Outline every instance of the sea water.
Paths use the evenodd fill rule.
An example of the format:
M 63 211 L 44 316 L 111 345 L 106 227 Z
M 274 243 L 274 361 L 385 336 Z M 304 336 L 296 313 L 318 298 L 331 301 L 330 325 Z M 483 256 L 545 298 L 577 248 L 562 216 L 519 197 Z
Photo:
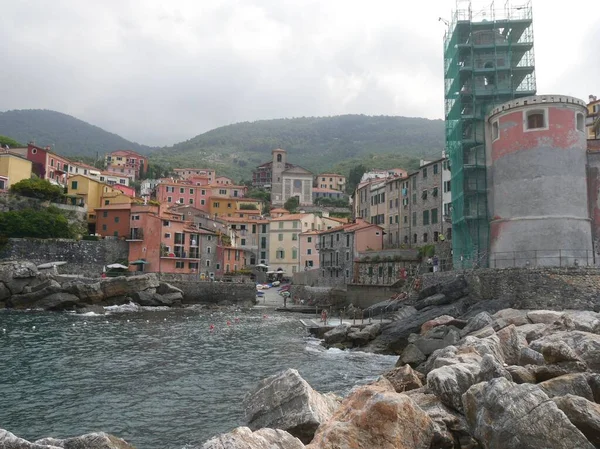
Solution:
M 0 311 L 0 427 L 28 440 L 51 436 L 63 438 L 101 430 L 121 437 L 140 449 L 174 449 L 198 447 L 212 436 L 244 424 L 242 401 L 246 393 L 261 379 L 287 368 L 294 368 L 318 391 L 345 394 L 355 385 L 369 382 L 394 365 L 397 357 L 323 348 L 318 341 L 307 336 L 298 315 L 266 314 L 258 310 L 243 313 L 232 309 L 225 311 L 209 311 L 197 309 L 143 309 L 130 305 L 108 309 L 109 315 Z

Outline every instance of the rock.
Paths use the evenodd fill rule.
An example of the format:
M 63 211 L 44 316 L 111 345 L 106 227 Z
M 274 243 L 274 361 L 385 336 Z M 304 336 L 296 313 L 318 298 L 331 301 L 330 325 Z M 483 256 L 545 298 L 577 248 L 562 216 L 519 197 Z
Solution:
M 409 344 L 403 351 L 398 361 L 396 366 L 400 366 L 408 364 L 412 367 L 415 367 L 426 360 L 427 358 L 414 344 Z
M 63 284 L 63 290 L 76 296 L 81 299 L 82 302 L 90 304 L 99 304 L 104 298 L 104 293 L 102 290 L 100 282 L 88 283 L 84 283 L 77 281 L 67 283 Z
M 504 358 L 500 343 L 499 337 L 496 335 L 480 339 L 470 336 L 465 337 L 460 343 L 460 347 L 471 347 L 476 350 L 479 355 L 483 357 L 485 354 L 489 354 L 500 363 L 504 363 Z
M 442 403 L 438 397 L 430 393 L 424 393 L 417 390 L 413 390 L 407 394 L 432 420 L 434 424 L 434 434 L 431 446 L 432 449 L 477 448 L 480 446 L 472 439 L 467 427 L 466 421 L 462 415 L 447 407 Z M 454 445 L 457 440 L 460 445 Z
M 475 438 L 483 443 L 486 449 L 593 449 L 594 447 L 581 432 L 577 429 L 540 388 L 531 384 L 515 384 L 503 378 L 498 378 L 485 383 L 480 383 L 471 387 L 463 397 L 465 416 L 471 432 Z
M 521 366 L 512 365 L 506 367 L 506 371 L 507 370 L 511 376 L 513 382 L 518 384 L 527 383 L 536 384 L 536 376 L 530 370 L 525 367 Z
M 33 443 L 35 444 L 45 446 L 50 446 L 63 448 L 64 442 L 65 441 L 60 439 L 50 437 L 37 440 Z
M 74 308 L 81 301 L 78 297 L 69 293 L 60 292 L 52 294 L 36 302 L 36 307 L 39 308 L 50 311 L 59 311 Z
M 600 314 L 590 311 L 566 311 L 563 315 L 563 317 L 568 319 L 572 328 L 572 330 L 576 330 L 593 333 L 600 334 Z
M 419 295 L 419 299 L 423 299 L 434 295 L 440 293 L 447 297 L 451 301 L 455 301 L 462 298 L 468 294 L 468 285 L 466 280 L 463 275 L 456 276 L 456 278 L 449 282 L 437 284 L 427 288 L 422 289 Z
M 320 394 L 313 390 L 310 386 L 299 374 L 297 370 L 289 369 L 262 380 L 255 388 L 246 395 L 243 403 L 247 425 L 254 430 L 264 427 L 269 427 L 285 430 L 305 443 L 310 442 L 318 426 L 329 419 L 338 406 L 337 402 L 331 398 Z
M 122 276 L 111 278 L 105 278 L 100 282 L 100 286 L 105 298 L 110 298 L 116 296 L 131 296 L 135 293 L 150 289 L 155 289 L 159 287 L 159 281 L 156 273 L 148 273 L 140 275 L 128 276 L 129 277 Z
M 522 347 L 520 352 L 518 364 L 523 366 L 528 365 L 543 365 L 546 363 L 543 355 L 540 353 L 528 347 Z
M 0 448 L 5 449 L 60 449 L 59 447 L 46 445 L 41 445 L 29 442 L 23 439 L 18 437 L 11 433 L 3 429 L 0 429 Z
M 600 335 L 579 331 L 562 331 L 541 338 L 530 343 L 530 347 L 535 350 L 542 353 L 547 361 L 549 357 L 555 360 L 582 360 L 587 364 L 589 368 L 595 371 L 600 371 Z M 574 351 L 570 351 L 564 348 L 566 346 Z
M 352 391 L 348 397 L 343 401 L 339 409 L 327 422 L 320 426 L 311 443 L 305 449 L 367 448 L 388 449 L 429 449 L 434 435 L 434 425 L 431 419 L 411 398 L 404 394 L 398 394 L 389 387 L 377 384 L 360 387 Z
M 375 338 L 380 334 L 381 330 L 381 323 L 375 323 L 373 324 L 367 325 L 363 330 L 363 331 L 368 333 L 370 339 L 374 339 Z
M 405 366 L 395 368 L 383 374 L 384 377 L 388 379 L 393 386 L 396 392 L 400 393 L 411 390 L 417 389 L 423 386 L 421 380 L 415 371 L 408 365 L 403 365 Z
M 183 295 L 183 290 L 180 289 L 170 284 L 163 282 L 159 282 L 159 284 L 157 288 L 156 289 L 156 293 L 163 295 L 174 293 L 179 293 Z
M 553 400 L 561 411 L 565 414 L 572 424 L 580 430 L 595 447 L 600 447 L 600 405 L 578 396 L 570 395 L 564 395 L 566 396 L 553 398 Z
M 400 309 L 405 306 L 404 301 L 397 300 L 393 299 L 390 299 L 377 303 L 369 307 L 364 310 L 364 317 L 372 317 L 377 316 L 382 314 L 386 314 L 394 312 Z
M 521 349 L 528 346 L 527 341 L 518 333 L 514 324 L 512 324 L 500 330 L 495 334 L 499 337 L 500 346 L 505 362 L 510 365 L 515 365 L 519 363 L 521 353 Z
M 581 373 L 574 373 L 561 376 L 539 383 L 538 386 L 550 397 L 570 395 L 574 395 L 582 397 L 593 402 L 594 398 L 592 390 L 588 382 L 588 375 Z
M 503 377 L 512 382 L 512 378 L 511 374 L 490 355 L 487 354 L 483 356 L 482 361 L 480 366 L 480 370 L 477 378 L 477 382 L 486 382 L 491 380 L 495 378 Z
M 427 387 L 447 406 L 457 411 L 462 412 L 463 408 L 462 399 L 462 395 L 473 385 L 477 382 L 480 370 L 479 366 L 468 363 L 458 363 L 441 367 L 433 370 L 427 374 Z
M 349 332 L 346 338 L 355 346 L 359 347 L 365 345 L 372 339 L 370 333 L 366 331 L 362 330 L 353 330 Z
M 460 339 L 459 331 L 451 327 L 445 326 L 437 326 L 432 329 L 422 336 L 416 336 L 415 340 L 411 343 L 426 356 L 430 355 L 436 350 L 452 345 L 456 344 Z
M 532 341 L 536 340 L 548 334 L 548 326 L 539 322 L 538 324 L 528 324 L 520 326 L 516 328 L 518 333 L 525 338 L 528 343 Z
M 455 319 L 455 318 L 449 315 L 443 315 L 431 320 L 430 320 L 424 323 L 421 327 L 420 334 L 424 334 L 431 329 L 435 327 L 448 324 L 450 322 Z
M 23 293 L 15 295 L 12 295 L 8 302 L 10 306 L 17 309 L 34 308 L 44 308 L 38 304 L 41 300 L 56 293 L 62 293 L 62 288 L 58 282 L 51 280 L 44 288 L 27 293 Z M 49 302 L 51 305 L 52 301 Z
M 559 322 L 564 313 L 550 310 L 536 310 L 534 311 L 529 311 L 527 314 L 528 319 L 534 324 L 552 324 L 556 322 Z
M 327 345 L 331 345 L 344 342 L 347 338 L 347 335 L 351 327 L 349 324 L 344 323 L 337 326 L 324 334 L 324 340 Z
M 491 316 L 497 321 L 501 319 L 508 325 L 523 326 L 521 325 L 531 324 L 527 316 L 527 312 L 520 310 L 510 308 L 501 310 Z
M 462 346 L 460 347 L 450 346 L 434 352 L 425 363 L 417 368 L 420 372 L 426 375 L 433 370 L 442 367 L 462 363 L 470 364 L 479 367 L 482 361 L 482 357 L 477 350 L 470 346 Z
M 462 329 L 460 333 L 461 337 L 464 337 L 489 325 L 492 325 L 494 321 L 492 317 L 486 312 L 481 312 L 474 317 L 470 319 L 464 329 Z
M 35 285 L 42 282 L 36 265 L 30 262 L 24 262 L 13 261 L 9 262 L 0 262 L 0 281 L 12 295 L 21 294 L 25 287 Z
M 239 427 L 228 433 L 224 434 L 212 438 L 203 444 L 202 449 L 300 449 L 304 449 L 304 444 L 298 439 L 294 437 L 287 432 L 277 429 L 264 428 L 253 432 L 247 427 Z
M 538 383 L 558 377 L 579 372 L 583 373 L 588 371 L 587 365 L 583 362 L 563 362 L 559 364 L 544 365 L 542 366 L 528 365 L 529 368 L 535 376 Z
M 600 403 L 600 374 L 593 373 L 589 373 L 591 374 L 588 374 L 588 382 L 592 391 L 594 399 L 594 402 L 599 403 Z
M 417 310 L 420 310 L 427 307 L 444 305 L 453 302 L 453 299 L 448 297 L 441 293 L 436 294 L 431 296 L 423 299 L 417 302 L 414 306 Z
M 23 439 L 19 438 L 7 431 L 0 429 L 0 448 L 5 449 L 106 449 L 135 449 L 123 440 L 111 435 L 101 432 L 88 434 L 63 440 L 52 438 L 47 438 L 38 440 L 33 444 Z
M 470 336 L 477 338 L 484 338 L 489 337 L 495 334 L 494 328 L 490 325 L 481 329 L 470 334 Z
M 10 290 L 3 284 L 5 283 L 0 282 L 0 302 L 4 302 L 6 300 L 10 298 L 11 294 Z
M 183 300 L 183 294 L 180 292 L 174 292 L 170 293 L 160 294 L 157 291 L 157 295 L 159 295 L 161 299 L 164 303 L 169 303 L 172 305 L 177 303 L 181 303 Z

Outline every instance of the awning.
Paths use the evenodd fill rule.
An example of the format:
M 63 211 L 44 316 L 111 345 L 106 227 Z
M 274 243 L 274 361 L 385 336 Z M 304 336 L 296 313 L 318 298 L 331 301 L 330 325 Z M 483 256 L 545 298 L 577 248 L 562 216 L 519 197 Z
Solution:
M 150 263 L 144 260 L 139 259 L 139 260 L 129 262 L 130 265 L 139 265 L 148 264 Z
M 128 267 L 121 264 L 115 263 L 114 264 L 110 264 L 106 266 L 107 268 L 112 269 L 127 269 Z

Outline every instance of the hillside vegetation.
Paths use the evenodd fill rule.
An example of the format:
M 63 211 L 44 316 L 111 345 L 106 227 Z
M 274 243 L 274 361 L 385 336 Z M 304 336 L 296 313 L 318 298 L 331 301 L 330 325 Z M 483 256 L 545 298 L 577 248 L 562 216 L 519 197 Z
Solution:
M 420 157 L 436 155 L 440 157 L 444 146 L 444 121 L 415 118 L 384 116 L 344 115 L 340 116 L 267 120 L 240 123 L 218 128 L 167 148 L 163 148 L 152 155 L 152 160 L 160 164 L 175 167 L 210 167 L 237 180 L 251 178 L 251 172 L 257 165 L 270 160 L 272 150 L 279 147 L 288 150 L 288 160 L 316 173 L 333 170 L 346 175 L 352 166 L 362 163 L 368 168 L 381 168 L 402 167 L 410 170 L 416 168 Z
M 33 141 L 39 146 L 50 146 L 59 154 L 75 156 L 96 157 L 97 152 L 101 157 L 106 153 L 118 149 L 127 149 L 147 154 L 152 148 L 129 141 L 117 135 L 63 113 L 47 110 L 13 110 L 5 112 L 0 112 L 0 135 L 5 135 L 23 144 Z

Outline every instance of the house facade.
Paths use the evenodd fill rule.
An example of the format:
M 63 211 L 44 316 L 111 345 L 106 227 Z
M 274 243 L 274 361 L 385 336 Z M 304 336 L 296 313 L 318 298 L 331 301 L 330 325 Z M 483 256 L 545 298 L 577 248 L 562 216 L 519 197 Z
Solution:
M 30 179 L 32 172 L 32 162 L 18 155 L 10 153 L 10 152 L 6 150 L 0 153 L 0 190 L 5 190 L 14 184 L 24 179 Z
M 106 154 L 105 161 L 106 171 L 128 176 L 134 180 L 139 179 L 147 172 L 148 166 L 148 158 L 136 152 L 128 150 L 119 150 Z
M 314 188 L 334 190 L 341 192 L 345 192 L 346 184 L 346 180 L 345 176 L 339 174 L 327 173 L 322 173 L 315 177 Z

